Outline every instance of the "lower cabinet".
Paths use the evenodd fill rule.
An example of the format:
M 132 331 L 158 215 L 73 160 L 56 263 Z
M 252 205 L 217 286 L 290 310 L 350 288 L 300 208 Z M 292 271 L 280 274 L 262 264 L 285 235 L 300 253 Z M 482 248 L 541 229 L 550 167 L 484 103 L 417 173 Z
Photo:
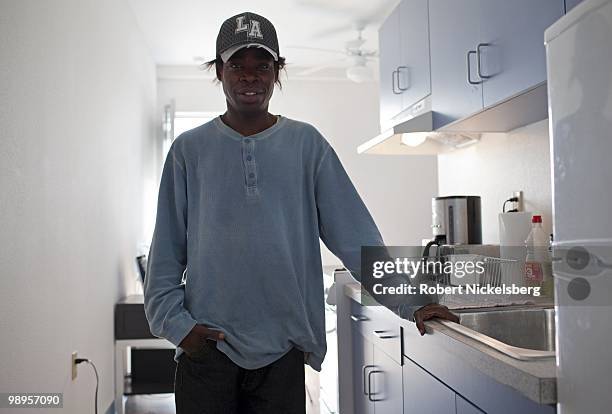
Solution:
M 460 395 L 456 394 L 456 414 L 481 414 L 484 412 L 479 409 L 463 398 Z
M 373 361 L 374 355 L 374 351 L 373 344 L 363 336 L 357 330 L 353 329 L 351 333 L 352 338 L 353 356 L 353 388 L 354 410 L 355 414 L 374 414 L 374 401 L 367 383 L 369 372 L 375 369 Z
M 377 414 L 394 413 L 402 413 L 403 405 L 402 366 L 389 357 L 389 356 L 378 348 L 374 346 L 374 370 L 368 373 L 371 379 L 371 383 L 373 388 L 371 394 L 375 402 L 375 410 Z
M 353 366 L 355 370 L 353 383 L 354 409 L 355 414 L 383 414 L 387 413 L 392 414 L 402 413 L 403 407 L 402 367 L 368 339 L 358 332 L 353 331 Z
M 565 0 L 565 3 L 566 13 L 568 12 L 579 3 L 583 0 Z
M 406 414 L 434 413 L 439 414 L 452 414 L 456 413 L 455 398 L 456 393 L 409 359 L 404 357 L 404 364 L 402 368 L 403 386 L 403 413 Z
M 347 372 L 351 374 L 353 412 L 348 414 L 480 414 L 513 414 L 518 412 L 533 414 L 552 414 L 556 412 L 554 405 L 540 405 L 499 384 L 480 375 L 475 375 L 466 366 L 456 366 L 459 375 L 445 378 L 443 382 L 436 377 L 436 372 L 426 370 L 437 364 L 426 364 L 433 358 L 439 358 L 445 355 L 435 355 L 436 351 L 416 353 L 421 359 L 411 359 L 401 346 L 405 331 L 398 325 L 396 330 L 385 311 L 362 308 L 360 304 L 353 303 L 350 316 L 345 314 L 344 318 L 350 319 L 350 338 L 352 350 L 352 368 Z M 493 391 L 477 394 L 477 398 L 467 400 L 462 395 L 467 396 L 471 388 L 462 387 L 449 381 L 447 378 L 475 382 L 480 388 Z M 349 334 L 343 339 L 339 337 L 339 348 L 340 352 L 347 345 Z M 454 361 L 447 356 L 447 361 Z

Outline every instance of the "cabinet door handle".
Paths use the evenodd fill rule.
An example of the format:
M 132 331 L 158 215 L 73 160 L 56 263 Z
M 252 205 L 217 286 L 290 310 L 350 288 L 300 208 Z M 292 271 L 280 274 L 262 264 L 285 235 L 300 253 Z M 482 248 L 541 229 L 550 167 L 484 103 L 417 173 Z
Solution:
M 402 88 L 400 82 L 400 71 L 403 69 L 405 69 L 408 74 L 409 72 L 409 68 L 406 66 L 398 66 L 396 70 L 397 74 L 397 86 L 400 91 L 402 91 L 400 93 L 409 89 L 409 84 L 406 88 Z
M 401 90 L 399 91 L 396 90 L 395 79 L 396 81 L 396 75 L 399 75 L 399 72 L 397 69 L 392 72 L 392 90 L 394 94 L 401 94 L 402 92 Z M 398 77 L 398 84 L 399 82 L 399 76 Z
M 371 390 L 371 378 L 372 374 L 379 373 L 383 373 L 383 371 L 379 370 L 373 370 L 368 373 L 368 391 L 367 395 L 369 400 L 373 402 L 380 401 L 382 400 L 380 399 L 372 398 L 372 395 L 376 395 L 378 393 L 372 393 Z
M 365 395 L 369 395 L 369 383 L 368 385 L 368 389 L 366 392 L 366 376 L 365 372 L 367 368 L 373 368 L 376 366 L 372 365 L 364 365 L 362 368 L 363 389 L 364 396 Z
M 352 320 L 356 322 L 360 322 L 368 320 L 369 319 L 365 316 L 361 315 L 352 315 L 350 316 L 351 320 Z
M 380 330 L 374 330 L 373 332 L 375 336 L 381 339 L 388 339 L 395 338 L 398 336 L 394 335 L 388 331 Z
M 490 46 L 490 44 L 488 43 L 479 43 L 477 46 L 476 52 L 477 56 L 477 72 L 479 77 L 483 79 L 487 79 L 491 77 L 492 76 L 487 75 L 483 75 L 481 69 L 481 48 Z
M 471 50 L 467 52 L 467 80 L 469 84 L 473 85 L 477 85 L 481 83 L 483 82 L 481 81 L 473 81 L 471 78 L 471 73 L 470 56 L 473 54 L 477 54 L 477 52 L 472 50 Z

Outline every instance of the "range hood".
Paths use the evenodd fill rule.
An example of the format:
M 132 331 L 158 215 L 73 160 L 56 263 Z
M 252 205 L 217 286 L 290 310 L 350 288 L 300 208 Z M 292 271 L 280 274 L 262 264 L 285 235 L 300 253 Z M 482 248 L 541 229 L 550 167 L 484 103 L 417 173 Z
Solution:
M 547 101 L 547 85 L 545 81 L 535 86 L 462 119 L 448 122 L 442 115 L 431 110 L 431 100 L 430 96 L 402 113 L 406 114 L 392 126 L 386 129 L 382 133 L 357 147 L 358 153 L 377 154 L 397 154 L 430 155 L 448 152 L 478 142 L 481 133 L 494 132 L 508 132 L 512 130 L 548 118 Z

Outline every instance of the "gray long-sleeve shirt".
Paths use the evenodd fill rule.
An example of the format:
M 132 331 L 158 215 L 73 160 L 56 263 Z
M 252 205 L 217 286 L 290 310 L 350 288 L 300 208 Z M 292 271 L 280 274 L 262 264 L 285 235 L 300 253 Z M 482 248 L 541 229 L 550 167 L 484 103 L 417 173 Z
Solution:
M 177 345 L 175 361 L 183 351 L 178 345 L 196 323 L 225 332 L 225 340 L 217 342 L 217 348 L 242 368 L 253 369 L 270 364 L 294 347 L 310 354 L 307 363 L 319 371 L 326 352 L 323 281 L 319 237 L 355 276 L 359 277 L 361 245 L 384 245 L 379 231 L 332 148 L 319 132 L 309 124 L 282 117 L 271 128 L 245 138 L 218 118 L 185 133 L 175 140 L 165 162 L 160 187 L 156 223 L 144 286 L 145 310 L 152 333 Z

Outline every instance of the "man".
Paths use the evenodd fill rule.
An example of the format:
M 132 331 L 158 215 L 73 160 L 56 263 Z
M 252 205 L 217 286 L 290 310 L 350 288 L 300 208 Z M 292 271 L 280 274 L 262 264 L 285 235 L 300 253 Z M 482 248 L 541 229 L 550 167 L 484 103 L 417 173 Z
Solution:
M 323 284 L 319 237 L 358 278 L 362 245 L 384 245 L 378 229 L 343 168 L 334 150 L 312 125 L 268 113 L 268 105 L 284 61 L 280 55 L 275 29 L 267 19 L 253 13 L 243 13 L 225 20 L 218 35 L 214 65 L 226 97 L 227 111 L 221 116 L 178 137 L 170 149 L 162 174 L 155 231 L 149 256 L 149 267 L 144 286 L 146 315 L 153 333 L 177 345 L 175 391 L 177 413 L 305 413 L 304 362 L 319 371 L 326 351 L 324 317 Z M 424 334 L 422 320 L 437 316 L 453 318 L 444 307 L 430 305 L 414 313 Z

